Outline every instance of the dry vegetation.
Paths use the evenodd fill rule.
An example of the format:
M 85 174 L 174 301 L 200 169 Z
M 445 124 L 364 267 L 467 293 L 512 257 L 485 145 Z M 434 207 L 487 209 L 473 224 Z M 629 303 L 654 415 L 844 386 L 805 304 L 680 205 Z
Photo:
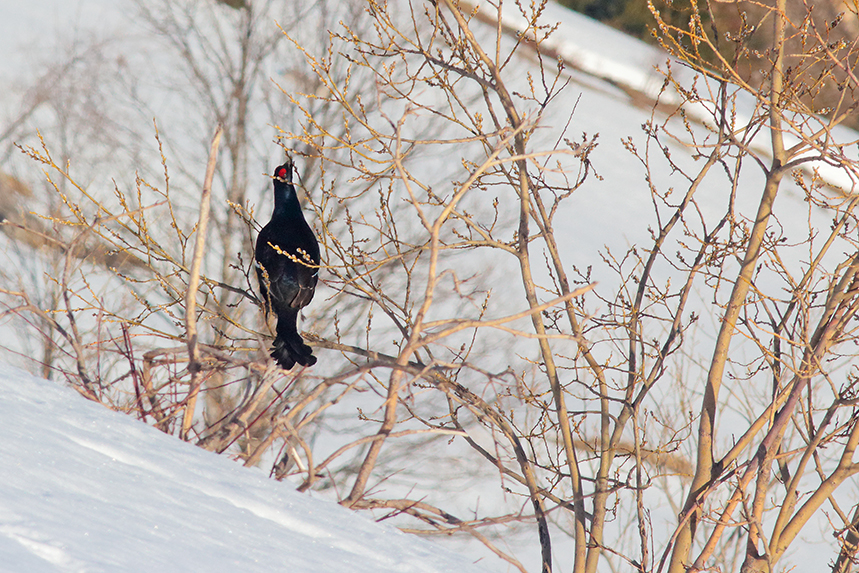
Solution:
M 516 571 L 530 558 L 503 537 L 531 537 L 545 573 L 557 569 L 553 540 L 570 539 L 572 571 L 782 571 L 789 565 L 783 557 L 802 535 L 833 534 L 832 571 L 848 571 L 855 556 L 859 513 L 849 491 L 859 430 L 856 414 L 859 277 L 856 140 L 837 125 L 856 113 L 855 42 L 831 41 L 829 33 L 843 21 L 856 22 L 856 7 L 822 27 L 787 13 L 784 4 L 754 8 L 741 31 L 724 35 L 717 19 L 671 24 L 654 8 L 663 47 L 700 75 L 692 85 L 676 80 L 669 67 L 650 121 L 623 142 L 641 164 L 640 187 L 626 192 L 649 196 L 653 211 L 640 217 L 652 240 L 588 261 L 563 244 L 564 229 L 583 216 L 576 199 L 599 184 L 597 135 L 576 136 L 576 115 L 558 104 L 570 86 L 563 66 L 540 51 L 555 27 L 541 18 L 542 5 L 515 5 L 529 24 L 514 37 L 477 21 L 472 10 L 450 0 L 319 5 L 287 18 L 280 2 L 241 2 L 195 10 L 192 2 L 140 3 L 143 18 L 170 49 L 200 107 L 192 112 L 206 130 L 196 161 L 172 171 L 171 154 L 156 128 L 156 160 L 105 190 L 92 189 L 74 174 L 74 145 L 54 157 L 52 139 L 40 136 L 18 147 L 48 178 L 42 215 L 26 215 L 32 191 L 9 177 L 0 181 L 4 231 L 19 252 L 0 289 L 3 319 L 19 330 L 27 353 L 44 374 L 67 381 L 83 395 L 212 451 L 223 452 L 305 489 L 328 490 L 348 507 L 368 510 L 421 533 L 470 534 Z M 304 322 L 306 339 L 322 350 L 317 367 L 283 372 L 266 357 L 270 337 L 253 284 L 252 242 L 271 200 L 253 191 L 271 183 L 255 170 L 267 157 L 252 126 L 259 112 L 276 128 L 276 143 L 296 157 L 307 203 L 324 254 L 320 288 Z M 738 68 L 763 25 L 774 30 L 755 79 Z M 807 104 L 808 93 L 835 84 L 845 96 L 825 118 Z M 796 217 L 797 201 L 778 200 L 786 188 L 802 193 L 807 213 Z M 846 182 L 834 187 L 821 176 L 823 166 Z M 330 31 L 323 39 L 307 37 L 312 23 Z

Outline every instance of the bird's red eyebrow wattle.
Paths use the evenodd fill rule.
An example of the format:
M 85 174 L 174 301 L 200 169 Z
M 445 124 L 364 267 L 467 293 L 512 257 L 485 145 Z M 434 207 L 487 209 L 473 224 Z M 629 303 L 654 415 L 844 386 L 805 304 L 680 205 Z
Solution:
M 277 176 L 280 178 L 286 178 L 287 172 L 288 171 L 284 168 L 280 168 L 277 173 Z

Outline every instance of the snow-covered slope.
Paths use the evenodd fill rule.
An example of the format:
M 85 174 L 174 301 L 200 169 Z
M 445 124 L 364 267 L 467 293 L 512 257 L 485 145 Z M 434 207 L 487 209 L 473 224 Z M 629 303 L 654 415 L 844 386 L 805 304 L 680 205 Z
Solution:
M 338 505 L 295 492 L 290 485 L 268 479 L 266 475 L 167 436 L 142 423 L 89 402 L 68 389 L 0 363 L 0 559 L 0 573 L 77 572 L 260 571 L 395 572 L 475 572 L 483 570 L 463 558 L 423 540 L 373 522 Z

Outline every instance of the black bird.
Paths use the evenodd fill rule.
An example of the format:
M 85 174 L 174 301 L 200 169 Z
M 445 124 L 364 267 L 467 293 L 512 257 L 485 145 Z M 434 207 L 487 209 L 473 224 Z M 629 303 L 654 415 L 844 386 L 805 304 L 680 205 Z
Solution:
M 274 170 L 274 208 L 271 219 L 258 234 L 255 249 L 256 269 L 266 313 L 273 311 L 277 316 L 276 337 L 270 354 L 280 366 L 289 371 L 295 363 L 311 367 L 317 360 L 309 346 L 305 344 L 297 329 L 298 311 L 312 300 L 318 279 L 320 255 L 317 239 L 304 217 L 292 180 L 293 163 L 289 160 Z

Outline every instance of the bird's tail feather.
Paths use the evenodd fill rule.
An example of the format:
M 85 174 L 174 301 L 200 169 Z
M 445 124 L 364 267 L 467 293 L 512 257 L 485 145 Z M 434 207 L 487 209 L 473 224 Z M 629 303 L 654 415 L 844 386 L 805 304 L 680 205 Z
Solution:
M 318 362 L 311 349 L 303 340 L 297 330 L 297 321 L 298 309 L 294 311 L 285 312 L 278 314 L 277 335 L 272 346 L 271 357 L 285 370 L 290 370 L 296 363 L 306 366 L 311 366 Z

